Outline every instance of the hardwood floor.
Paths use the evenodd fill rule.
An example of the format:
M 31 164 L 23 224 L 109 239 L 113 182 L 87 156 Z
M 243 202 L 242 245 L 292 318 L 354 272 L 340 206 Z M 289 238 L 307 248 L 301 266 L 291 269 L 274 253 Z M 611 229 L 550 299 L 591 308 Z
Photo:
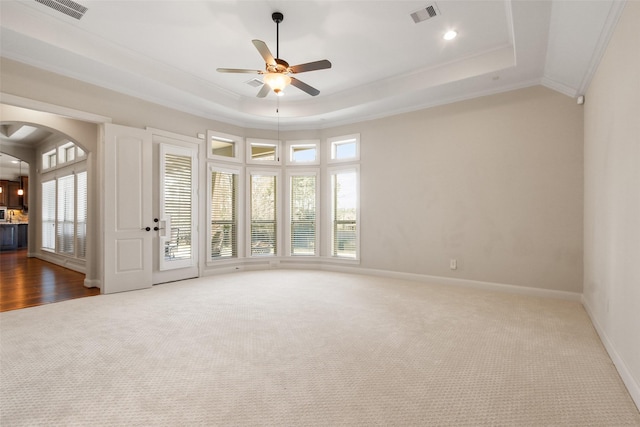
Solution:
M 0 252 L 0 312 L 12 310 L 89 296 L 98 295 L 101 291 L 97 288 L 87 288 L 83 286 L 85 275 L 36 258 L 27 258 L 26 248 L 16 251 Z

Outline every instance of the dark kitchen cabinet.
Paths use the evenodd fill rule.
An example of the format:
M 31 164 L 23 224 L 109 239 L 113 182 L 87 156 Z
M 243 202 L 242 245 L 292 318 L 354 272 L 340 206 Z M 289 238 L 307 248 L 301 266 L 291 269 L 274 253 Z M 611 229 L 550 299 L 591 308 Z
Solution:
M 0 224 L 0 250 L 13 250 L 17 249 L 18 245 L 18 224 Z
M 28 201 L 29 177 L 27 176 L 21 176 L 20 179 L 20 183 L 22 186 L 24 194 L 23 193 L 22 200 L 22 206 L 26 209 L 28 209 Z
M 7 202 L 7 207 L 11 209 L 22 209 L 22 196 L 18 196 L 18 190 L 20 187 L 20 182 L 8 181 Z
M 26 248 L 28 245 L 28 224 L 18 224 L 17 227 L 17 247 L 18 249 L 22 248 Z
M 0 190 L 1 188 L 0 195 L 0 206 L 7 206 L 8 183 L 8 181 L 6 180 L 0 180 Z

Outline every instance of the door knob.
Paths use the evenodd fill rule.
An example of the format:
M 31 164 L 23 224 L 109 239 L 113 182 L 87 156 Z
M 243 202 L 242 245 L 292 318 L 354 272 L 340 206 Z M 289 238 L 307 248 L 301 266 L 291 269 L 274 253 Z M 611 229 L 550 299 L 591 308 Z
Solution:
M 147 226 L 148 227 L 143 228 L 143 230 L 148 231 L 152 230 L 151 229 L 151 228 Z

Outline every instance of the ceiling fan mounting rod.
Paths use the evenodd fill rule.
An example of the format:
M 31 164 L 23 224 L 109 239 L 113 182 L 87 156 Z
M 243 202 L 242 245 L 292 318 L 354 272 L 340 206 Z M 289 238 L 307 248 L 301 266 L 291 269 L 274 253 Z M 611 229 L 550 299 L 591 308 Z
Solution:
M 272 20 L 276 23 L 277 27 L 276 42 L 276 58 L 279 58 L 279 25 L 283 20 L 283 14 L 279 12 L 276 12 L 272 13 Z

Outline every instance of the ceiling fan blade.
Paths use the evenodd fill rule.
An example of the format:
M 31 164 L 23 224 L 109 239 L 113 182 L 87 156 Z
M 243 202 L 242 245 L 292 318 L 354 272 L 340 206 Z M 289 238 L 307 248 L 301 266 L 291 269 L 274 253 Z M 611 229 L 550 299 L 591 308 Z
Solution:
M 266 44 L 263 41 L 254 39 L 252 42 L 259 52 L 267 65 L 274 65 L 276 62 L 274 58 Z
M 305 92 L 312 96 L 317 96 L 320 92 L 320 91 L 305 83 L 293 77 L 291 77 L 291 85 L 292 85 Z
M 217 68 L 217 71 L 223 73 L 244 73 L 257 74 L 261 74 L 264 72 L 261 70 L 255 70 L 243 69 L 223 68 Z
M 326 60 L 317 61 L 303 64 L 301 64 L 290 67 L 291 73 L 299 73 L 311 71 L 331 68 L 332 65 L 330 61 Z
M 258 98 L 262 98 L 266 97 L 270 90 L 270 86 L 266 84 L 264 84 L 260 90 L 257 95 Z

